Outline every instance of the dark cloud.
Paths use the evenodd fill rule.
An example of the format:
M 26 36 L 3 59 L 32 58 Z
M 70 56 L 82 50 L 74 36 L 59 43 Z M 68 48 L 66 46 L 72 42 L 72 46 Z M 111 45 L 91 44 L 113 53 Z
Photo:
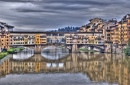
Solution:
M 5 2 L 32 2 L 41 1 L 39 0 L 0 0 L 0 1 Z
M 18 12 L 26 12 L 24 13 L 33 12 L 37 12 L 50 13 L 63 13 L 61 12 L 55 11 L 43 10 L 45 9 L 42 10 L 38 9 L 40 10 L 32 9 L 14 9 Z
M 87 23 L 89 19 L 96 17 L 107 19 L 115 18 L 120 19 L 125 15 L 129 13 L 130 8 L 129 3 L 130 5 L 130 1 L 126 0 L 0 0 L 0 10 L 1 12 L 0 17 L 0 21 L 4 21 L 10 24 L 14 25 L 16 30 L 29 30 L 33 31 L 34 29 L 37 30 L 44 30 L 55 29 L 66 26 L 81 26 Z
M 67 5 L 70 4 L 77 4 L 90 5 L 109 5 L 109 3 L 102 2 L 98 2 L 98 0 L 97 1 L 93 1 L 89 0 L 91 1 L 85 0 L 76 0 L 78 1 L 72 0 L 63 0 L 65 1 L 58 0 L 60 1 L 56 0 L 57 1 L 53 0 L 55 1 L 51 0 L 53 1 L 48 1 L 48 3 L 63 3 Z

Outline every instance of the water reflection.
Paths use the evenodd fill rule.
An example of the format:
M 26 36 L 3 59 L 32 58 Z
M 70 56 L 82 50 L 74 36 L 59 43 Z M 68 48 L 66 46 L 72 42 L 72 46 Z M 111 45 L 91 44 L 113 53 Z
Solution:
M 64 47 L 54 46 L 49 46 L 45 48 L 42 50 L 42 51 L 41 55 L 48 59 L 55 60 L 59 59 L 63 57 L 64 57 L 69 54 L 69 50 Z
M 130 81 L 130 65 L 129 58 L 127 59 L 123 59 L 122 61 L 122 57 L 119 55 L 113 55 L 113 57 L 111 57 L 111 54 L 97 54 L 83 53 L 80 53 L 76 54 L 70 54 L 65 57 L 62 58 L 57 60 L 51 60 L 44 58 L 45 57 L 40 55 L 42 54 L 36 54 L 34 55 L 30 58 L 23 60 L 16 60 L 12 58 L 7 59 L 1 63 L 0 68 L 0 76 L 3 77 L 9 74 L 18 74 L 25 73 L 23 74 L 38 73 L 76 73 L 82 73 L 88 77 L 91 81 L 89 81 L 90 85 L 104 85 L 113 84 L 118 85 L 116 84 L 123 85 L 129 85 Z M 88 82 L 85 82 L 85 83 L 81 85 L 84 85 Z M 72 85 L 74 83 L 73 81 Z M 68 76 L 67 74 L 66 76 Z M 4 79 L 6 79 L 5 77 Z M 0 81 L 1 83 L 1 79 Z M 80 85 L 79 83 L 78 85 Z M 45 77 L 45 74 L 44 75 Z M 56 81 L 57 83 L 57 80 Z
M 34 54 L 34 50 L 29 48 L 25 48 L 24 50 L 16 54 L 13 54 L 13 59 L 20 60 L 28 59 L 29 58 L 33 56 Z

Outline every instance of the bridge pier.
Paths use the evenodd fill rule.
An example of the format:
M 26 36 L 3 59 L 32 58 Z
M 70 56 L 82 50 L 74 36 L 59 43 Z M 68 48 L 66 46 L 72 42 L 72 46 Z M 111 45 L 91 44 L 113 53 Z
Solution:
M 34 54 L 40 54 L 43 48 L 42 45 L 35 45 L 34 50 Z
M 70 45 L 66 45 L 65 48 L 69 50 L 69 53 L 72 53 L 72 46 Z
M 94 48 L 94 46 L 90 46 L 90 50 L 93 50 Z
M 72 52 L 77 52 L 78 48 L 77 44 L 73 44 L 72 47 Z
M 77 52 L 78 48 L 77 44 L 72 44 L 74 45 L 70 45 L 66 47 L 69 49 L 69 53 L 72 53 Z
M 69 49 L 69 53 L 72 53 L 72 49 Z

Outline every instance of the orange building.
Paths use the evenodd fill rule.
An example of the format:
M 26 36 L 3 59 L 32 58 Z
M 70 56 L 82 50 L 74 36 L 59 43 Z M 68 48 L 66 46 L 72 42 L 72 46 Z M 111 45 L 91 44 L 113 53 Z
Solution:
M 10 47 L 10 34 L 8 33 L 3 33 L 5 34 L 0 34 L 0 46 L 2 50 L 5 49 L 9 49 Z
M 120 22 L 119 21 L 117 26 L 116 29 L 112 30 L 111 33 L 111 41 L 114 43 L 123 44 L 127 44 L 130 38 L 130 15 L 129 14 L 125 16 L 124 16 L 122 20 Z
M 42 44 L 46 44 L 47 43 L 46 38 L 46 34 L 35 34 L 34 39 L 34 43 L 37 45 Z
M 40 34 L 35 34 L 34 39 L 34 43 L 37 45 L 41 44 L 40 43 Z

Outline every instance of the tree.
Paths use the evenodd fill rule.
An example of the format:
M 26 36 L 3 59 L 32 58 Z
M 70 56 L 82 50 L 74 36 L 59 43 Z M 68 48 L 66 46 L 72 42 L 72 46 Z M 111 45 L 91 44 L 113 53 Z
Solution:
M 75 32 L 81 28 L 79 27 L 74 27 L 70 26 L 72 27 L 69 26 L 68 27 L 60 28 L 57 30 L 51 30 L 51 32 Z
M 130 46 L 130 38 L 128 41 L 128 46 Z
M 130 56 L 130 39 L 128 40 L 128 44 L 126 48 L 125 50 L 124 48 L 124 52 L 126 56 Z

